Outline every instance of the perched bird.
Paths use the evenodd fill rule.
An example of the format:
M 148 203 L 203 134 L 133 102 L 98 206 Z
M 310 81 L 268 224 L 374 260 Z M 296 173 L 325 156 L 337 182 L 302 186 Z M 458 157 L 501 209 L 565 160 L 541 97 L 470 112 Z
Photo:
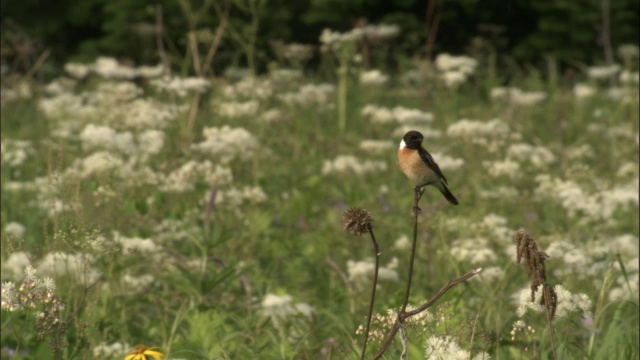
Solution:
M 458 201 L 450 191 L 447 186 L 447 181 L 440 169 L 438 165 L 428 151 L 422 147 L 423 136 L 420 132 L 412 130 L 406 133 L 400 143 L 398 154 L 398 158 L 401 169 L 404 173 L 416 186 L 416 190 L 421 196 L 423 187 L 429 185 L 433 185 L 438 188 L 447 200 L 454 205 L 459 205 Z

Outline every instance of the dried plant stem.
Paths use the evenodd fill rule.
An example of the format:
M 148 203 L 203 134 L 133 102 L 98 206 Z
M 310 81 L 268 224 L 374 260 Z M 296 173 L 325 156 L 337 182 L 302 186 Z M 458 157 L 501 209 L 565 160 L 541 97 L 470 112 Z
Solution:
M 469 347 L 470 349 L 472 348 L 476 330 L 476 328 L 480 312 L 481 306 L 482 308 L 482 303 L 481 303 L 475 318 L 473 324 L 472 332 L 470 338 L 470 342 Z M 472 360 L 472 355 L 470 350 L 470 356 L 469 359 Z
M 373 312 L 373 308 L 375 300 L 376 291 L 378 278 L 379 262 L 380 254 L 381 253 L 380 248 L 375 238 L 372 227 L 369 228 L 369 233 L 371 237 L 374 248 L 375 256 L 375 265 L 373 282 L 369 309 L 367 317 L 367 324 L 365 330 L 365 337 L 362 351 L 361 355 L 361 359 L 364 360 L 366 351 L 369 334 L 370 330 L 370 326 Z
M 379 351 L 375 355 L 372 359 L 379 359 L 389 347 L 395 335 L 401 327 L 405 319 L 420 313 L 432 306 L 450 289 L 456 285 L 461 283 L 476 275 L 482 271 L 482 268 L 476 268 L 461 276 L 455 279 L 451 280 L 428 301 L 418 308 L 412 311 L 399 313 L 396 323 L 390 331 L 386 338 L 385 338 Z
M 546 306 L 545 305 L 547 323 L 552 350 L 553 355 L 553 359 L 556 360 L 558 359 L 556 347 L 555 337 L 554 334 L 554 329 L 552 323 L 552 313 L 550 307 Z M 544 292 L 545 300 L 545 304 L 550 304 L 552 300 L 549 297 L 547 292 Z
M 418 207 L 419 201 L 421 197 L 424 192 L 424 189 L 417 186 L 414 189 L 414 205 L 413 209 L 414 217 L 414 224 L 413 239 L 410 257 L 409 268 L 406 287 L 405 292 L 405 296 L 403 304 L 400 313 L 404 313 L 408 304 L 412 279 L 414 262 L 417 240 L 418 220 L 418 216 L 421 212 L 420 208 Z
M 342 62 L 340 66 L 337 71 L 338 77 L 338 109 L 339 127 L 340 131 L 344 131 L 346 127 L 347 117 L 347 95 L 348 68 L 347 61 L 340 61 Z
M 171 74 L 171 65 L 167 54 L 164 46 L 163 37 L 164 31 L 163 18 L 162 5 L 157 3 L 156 8 L 156 27 L 155 31 L 156 39 L 156 44 L 158 49 L 159 55 L 162 61 L 164 68 L 165 73 L 170 76 Z
M 433 0 L 428 3 L 427 12 L 425 20 L 426 35 L 425 52 L 425 57 L 428 62 L 431 62 L 432 53 L 436 37 L 437 36 L 440 19 L 440 14 L 438 10 L 439 5 L 437 0 Z

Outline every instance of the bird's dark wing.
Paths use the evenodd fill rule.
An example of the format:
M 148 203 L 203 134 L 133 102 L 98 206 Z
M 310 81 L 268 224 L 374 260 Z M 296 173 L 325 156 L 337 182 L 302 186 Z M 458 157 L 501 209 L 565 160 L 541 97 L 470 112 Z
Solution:
M 446 178 L 443 174 L 438 165 L 428 151 L 422 147 L 418 150 L 418 152 L 423 162 L 430 168 L 443 180 L 445 184 L 448 184 Z

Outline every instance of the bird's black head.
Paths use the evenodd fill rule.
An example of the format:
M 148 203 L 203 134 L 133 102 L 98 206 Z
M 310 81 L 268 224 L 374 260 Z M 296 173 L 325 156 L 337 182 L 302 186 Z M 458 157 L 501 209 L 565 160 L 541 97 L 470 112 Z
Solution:
M 413 130 L 406 133 L 403 138 L 403 141 L 406 147 L 410 149 L 419 149 L 423 140 L 423 136 L 420 132 Z

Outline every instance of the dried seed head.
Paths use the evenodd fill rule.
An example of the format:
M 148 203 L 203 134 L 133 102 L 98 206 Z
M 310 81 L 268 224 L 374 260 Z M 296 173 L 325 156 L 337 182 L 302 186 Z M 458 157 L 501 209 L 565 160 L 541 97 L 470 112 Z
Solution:
M 524 264 L 528 271 L 528 277 L 531 278 L 531 297 L 533 302 L 535 296 L 535 292 L 539 285 L 547 285 L 546 282 L 547 279 L 545 261 L 549 256 L 546 252 L 540 251 L 539 252 L 537 244 L 533 238 L 527 233 L 521 230 L 516 234 L 515 239 L 517 247 L 517 261 L 518 265 L 524 259 Z
M 550 319 L 554 318 L 556 312 L 558 299 L 555 291 L 553 287 L 545 283 L 543 290 L 543 295 L 540 300 L 540 304 L 546 307 L 549 314 Z
M 373 220 L 371 214 L 365 210 L 361 208 L 352 208 L 345 211 L 342 218 L 342 224 L 344 229 L 352 235 L 356 235 L 359 236 L 368 232 L 372 227 L 372 222 Z

